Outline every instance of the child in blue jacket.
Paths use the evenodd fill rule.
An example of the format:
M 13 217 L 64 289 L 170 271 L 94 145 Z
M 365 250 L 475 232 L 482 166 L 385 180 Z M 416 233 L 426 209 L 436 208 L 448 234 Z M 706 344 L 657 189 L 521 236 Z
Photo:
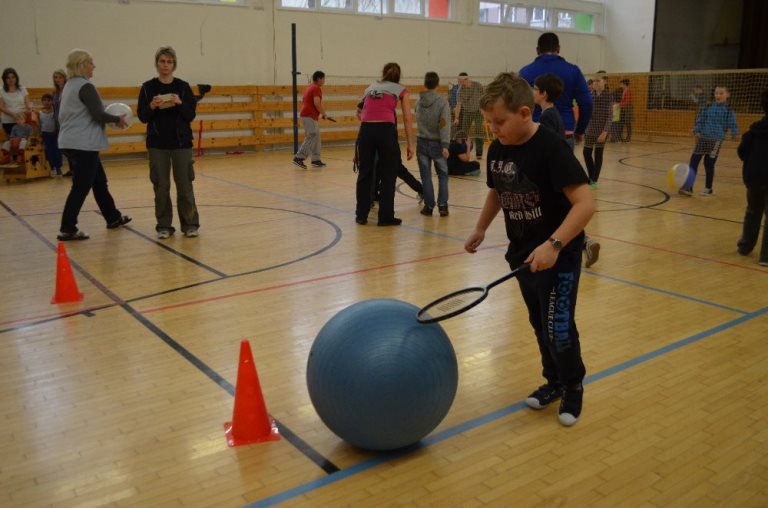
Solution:
M 706 173 L 705 188 L 701 195 L 710 197 L 713 193 L 713 184 L 715 165 L 722 143 L 728 130 L 730 130 L 734 140 L 738 135 L 738 128 L 734 111 L 728 106 L 727 101 L 730 95 L 726 86 L 716 86 L 714 92 L 714 102 L 701 110 L 697 118 L 693 132 L 697 139 L 695 147 L 689 163 L 690 169 L 693 173 L 693 178 L 689 179 L 691 185 L 679 188 L 679 194 L 686 196 L 692 196 L 694 183 L 699 163 L 703 156 Z

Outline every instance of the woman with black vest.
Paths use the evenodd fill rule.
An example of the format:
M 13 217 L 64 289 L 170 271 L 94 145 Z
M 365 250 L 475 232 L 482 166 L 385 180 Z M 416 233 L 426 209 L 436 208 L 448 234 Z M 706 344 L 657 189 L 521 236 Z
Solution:
M 147 124 L 146 145 L 149 156 L 150 179 L 153 185 L 155 200 L 156 230 L 158 239 L 167 239 L 174 233 L 172 200 L 170 194 L 170 177 L 172 169 L 177 197 L 177 210 L 182 233 L 187 237 L 198 237 L 199 219 L 193 188 L 194 173 L 192 120 L 196 117 L 196 100 L 188 83 L 173 76 L 177 66 L 176 52 L 171 46 L 158 48 L 155 55 L 155 66 L 159 76 L 143 83 L 139 94 L 137 112 L 140 120 Z

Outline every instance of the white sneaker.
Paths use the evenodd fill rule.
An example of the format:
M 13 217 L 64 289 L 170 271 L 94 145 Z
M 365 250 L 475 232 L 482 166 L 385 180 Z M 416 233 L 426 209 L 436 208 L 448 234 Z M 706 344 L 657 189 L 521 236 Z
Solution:
M 167 230 L 161 230 L 157 232 L 157 238 L 162 240 L 167 239 L 171 236 L 171 232 Z
M 706 197 L 710 197 L 714 194 L 713 193 L 712 189 L 705 188 L 700 194 L 701 196 Z
M 191 228 L 184 232 L 185 237 L 189 237 L 191 238 L 200 236 L 197 228 Z

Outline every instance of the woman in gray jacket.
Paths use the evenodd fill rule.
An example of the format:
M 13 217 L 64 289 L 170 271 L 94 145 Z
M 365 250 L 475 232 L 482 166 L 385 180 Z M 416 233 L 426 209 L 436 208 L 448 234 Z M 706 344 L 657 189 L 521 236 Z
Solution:
M 107 185 L 107 177 L 99 156 L 99 151 L 108 148 L 108 140 L 105 131 L 105 123 L 115 123 L 120 129 L 127 126 L 124 116 L 117 116 L 106 113 L 100 97 L 94 85 L 90 82 L 95 65 L 90 54 L 82 49 L 75 49 L 68 54 L 67 69 L 69 79 L 63 89 L 59 113 L 60 130 L 58 139 L 59 147 L 69 160 L 73 175 L 72 186 L 64 207 L 58 241 L 87 240 L 89 236 L 77 228 L 78 215 L 89 192 L 93 190 L 94 197 L 109 229 L 117 228 L 131 221 L 130 217 L 123 215 L 116 207 Z

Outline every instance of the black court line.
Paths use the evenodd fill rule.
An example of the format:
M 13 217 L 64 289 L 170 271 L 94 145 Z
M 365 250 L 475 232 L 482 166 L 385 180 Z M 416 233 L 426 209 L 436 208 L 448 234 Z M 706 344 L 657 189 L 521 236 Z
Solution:
M 235 393 L 235 387 L 222 376 L 134 308 L 123 300 L 77 263 L 70 259 L 71 266 L 133 318 L 169 346 L 206 376 L 233 397 Z M 339 468 L 297 436 L 291 429 L 276 420 L 280 432 L 287 441 L 319 467 L 328 474 L 338 472 Z M 21 224 L 37 238 L 56 253 L 57 247 L 16 213 L 1 200 L 0 205 L 4 208 Z M 84 311 L 83 314 L 91 311 Z
M 218 278 L 193 283 L 128 299 L 126 302 L 132 303 L 175 292 L 220 281 L 271 270 L 297 263 L 326 252 L 339 243 L 343 234 L 341 228 L 335 223 L 321 216 L 304 212 L 279 208 L 248 205 L 197 205 L 201 207 L 236 208 L 247 208 L 280 211 L 302 215 L 322 221 L 331 226 L 335 233 L 334 239 L 328 244 L 306 255 L 273 265 L 228 275 L 204 264 L 193 258 L 161 242 L 155 240 L 129 226 L 122 226 L 136 235 L 158 245 L 167 251 L 215 274 Z M 40 323 L 60 318 L 59 317 L 42 320 L 34 323 Z M 129 209 L 144 208 L 148 207 L 133 207 Z M 70 315 L 81 314 L 81 311 Z M 0 330 L 1 333 L 8 330 Z M 3 204 L 6 209 L 11 210 Z
M 123 226 L 123 228 L 129 230 L 134 234 L 151 242 L 154 243 L 163 249 L 193 264 L 222 278 L 227 276 L 227 274 L 205 264 L 163 243 L 153 239 L 130 226 Z M 98 215 L 103 216 L 100 211 L 94 211 Z M 135 209 L 138 207 L 134 207 L 130 209 Z M 147 207 L 139 207 L 142 208 L 149 208 Z

